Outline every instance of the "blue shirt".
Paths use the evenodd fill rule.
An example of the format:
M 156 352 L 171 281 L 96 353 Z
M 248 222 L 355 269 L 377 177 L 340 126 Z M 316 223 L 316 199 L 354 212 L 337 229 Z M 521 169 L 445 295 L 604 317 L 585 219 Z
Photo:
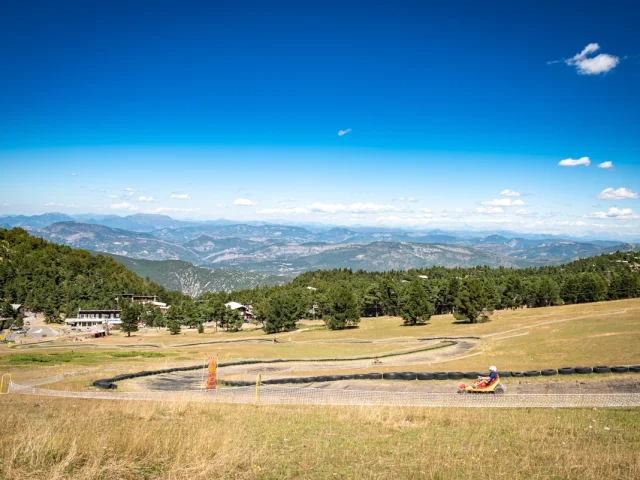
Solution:
M 491 371 L 489 377 L 489 384 L 493 383 L 497 378 L 497 372 L 495 372 Z

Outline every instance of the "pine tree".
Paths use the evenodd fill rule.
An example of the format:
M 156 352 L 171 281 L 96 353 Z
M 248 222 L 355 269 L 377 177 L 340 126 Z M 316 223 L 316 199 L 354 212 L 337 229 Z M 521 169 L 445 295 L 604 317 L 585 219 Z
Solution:
M 264 313 L 265 317 L 264 331 L 267 333 L 274 333 L 282 331 L 290 331 L 295 330 L 300 311 L 300 306 L 294 295 L 285 292 L 281 292 L 273 296 L 269 299 L 267 311 Z
M 228 331 L 232 332 L 236 332 L 241 329 L 243 324 L 243 320 L 238 310 L 231 310 L 228 314 L 227 320 L 228 326 Z
M 181 330 L 181 325 L 179 320 L 180 318 L 180 314 L 179 310 L 177 306 L 171 306 L 168 311 L 166 315 L 166 322 L 169 332 L 173 335 L 179 334 Z
M 401 309 L 401 314 L 405 325 L 414 325 L 418 323 L 427 322 L 433 313 L 433 306 L 429 300 L 427 292 L 424 287 L 424 283 L 420 278 L 412 280 L 403 297 L 403 301 Z
M 460 300 L 456 317 L 460 319 L 466 319 L 471 323 L 477 323 L 479 317 L 483 309 L 487 308 L 488 300 L 482 282 L 476 278 L 471 277 L 464 280 L 460 291 L 459 300 Z
M 129 304 L 125 304 L 122 309 L 120 318 L 121 322 L 121 330 L 126 333 L 129 338 L 132 332 L 138 332 L 138 324 L 140 320 L 140 310 L 137 305 Z
M 343 329 L 349 326 L 354 326 L 358 324 L 360 319 L 360 315 L 355 297 L 349 289 L 343 286 L 338 286 L 331 291 L 330 298 L 330 316 L 327 322 L 327 327 L 332 330 L 339 329 Z

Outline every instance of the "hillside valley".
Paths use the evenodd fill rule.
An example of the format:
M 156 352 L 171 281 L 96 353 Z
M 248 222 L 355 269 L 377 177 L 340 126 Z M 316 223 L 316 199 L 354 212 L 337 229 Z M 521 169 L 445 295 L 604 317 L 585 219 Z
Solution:
M 442 230 L 424 231 L 340 227 L 328 228 L 268 224 L 257 222 L 242 224 L 224 220 L 208 222 L 174 220 L 169 216 L 136 214 L 125 217 L 87 214 L 71 216 L 51 213 L 37 216 L 7 216 L 0 218 L 0 225 L 24 227 L 31 234 L 56 243 L 109 254 L 141 275 L 149 277 L 165 287 L 193 295 L 205 292 L 278 284 L 306 271 L 321 269 L 346 268 L 374 271 L 401 270 L 433 266 L 455 267 L 500 266 L 520 268 L 545 265 L 556 265 L 599 254 L 634 250 L 636 244 L 607 240 L 581 241 L 576 239 L 536 235 L 510 235 L 506 232 L 479 235 L 464 231 L 448 232 Z

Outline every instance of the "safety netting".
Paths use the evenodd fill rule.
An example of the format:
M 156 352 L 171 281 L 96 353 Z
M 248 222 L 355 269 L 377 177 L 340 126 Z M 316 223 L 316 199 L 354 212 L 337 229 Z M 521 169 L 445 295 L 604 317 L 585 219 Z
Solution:
M 13 381 L 9 383 L 8 393 L 57 397 L 110 400 L 149 401 L 182 401 L 269 405 L 313 405 L 358 406 L 454 407 L 463 408 L 570 408 L 593 407 L 640 407 L 640 393 L 572 394 L 473 394 L 374 391 L 262 385 L 251 387 L 221 388 L 209 391 L 141 392 L 89 391 L 70 391 L 43 389 L 31 386 L 17 384 Z

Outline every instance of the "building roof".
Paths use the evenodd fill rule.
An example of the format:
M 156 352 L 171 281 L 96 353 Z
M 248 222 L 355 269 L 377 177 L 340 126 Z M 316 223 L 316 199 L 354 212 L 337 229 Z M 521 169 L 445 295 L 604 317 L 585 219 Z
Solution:
M 121 310 L 119 309 L 99 310 L 101 309 L 79 309 L 79 312 L 121 312 Z
M 12 308 L 15 310 L 20 309 L 18 308 L 23 307 L 23 305 L 21 304 L 11 304 Z
M 229 308 L 232 310 L 243 308 L 247 309 L 248 307 L 245 306 L 237 302 L 233 302 L 233 301 L 225 304 L 225 307 Z
M 120 324 L 123 322 L 119 319 L 102 319 L 92 318 L 94 319 L 88 318 L 67 318 L 66 320 L 65 318 L 65 323 L 72 324 L 70 323 L 89 322 L 99 322 L 103 320 L 102 324 L 106 321 L 110 324 Z

